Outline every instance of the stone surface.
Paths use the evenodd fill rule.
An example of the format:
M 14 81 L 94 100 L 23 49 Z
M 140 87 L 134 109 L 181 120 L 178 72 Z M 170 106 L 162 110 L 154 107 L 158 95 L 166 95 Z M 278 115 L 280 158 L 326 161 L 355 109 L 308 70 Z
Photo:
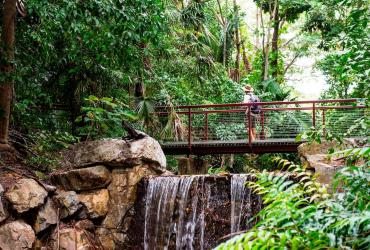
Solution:
M 59 230 L 59 250 L 87 250 L 92 249 L 101 250 L 105 249 L 103 247 L 97 239 L 97 237 L 92 233 L 88 231 L 76 228 L 66 227 L 68 228 L 63 228 Z M 50 242 L 49 249 L 58 249 L 58 233 L 56 229 L 53 234 Z
M 6 201 L 3 196 L 4 190 L 1 184 L 0 185 L 0 222 L 1 222 L 8 218 L 8 212 L 6 208 L 7 207 L 6 205 Z
M 81 203 L 87 208 L 87 213 L 89 217 L 93 219 L 105 216 L 107 214 L 108 210 L 109 193 L 107 189 L 99 189 L 101 190 L 97 190 L 89 192 L 85 192 L 78 195 L 78 198 Z
M 76 192 L 72 191 L 59 191 L 57 195 L 55 197 L 60 206 L 60 217 L 63 218 L 70 216 L 74 214 L 80 209 L 82 208 L 82 204 L 81 204 L 77 195 Z
M 180 157 L 182 158 L 178 158 L 178 164 L 179 174 L 182 175 L 190 175 L 207 174 L 208 170 L 208 163 L 207 161 L 200 158 L 188 157 Z
M 121 168 L 117 168 L 112 170 L 112 181 L 108 187 L 110 199 L 109 200 L 109 210 L 107 215 L 103 222 L 103 226 L 110 228 L 118 228 L 124 224 L 123 220 L 127 212 L 133 205 L 136 199 L 136 186 L 139 181 L 143 178 L 147 176 L 155 174 L 154 171 L 144 166 L 139 166 L 129 169 Z
M 91 190 L 106 187 L 109 183 L 111 179 L 110 172 L 106 167 L 102 165 L 97 166 L 73 170 L 51 176 L 54 183 L 61 185 L 64 189 L 76 191 Z
M 5 196 L 12 205 L 17 212 L 22 213 L 31 209 L 39 206 L 43 204 L 45 199 L 47 195 L 47 191 L 36 182 L 36 180 L 23 178 L 16 181 L 14 185 L 6 192 L 5 191 Z
M 76 222 L 75 227 L 80 229 L 87 230 L 93 232 L 95 228 L 95 227 L 94 223 L 89 220 L 85 219 L 86 220 L 83 220 Z
M 145 163 L 151 163 L 153 167 L 160 169 L 165 169 L 166 165 L 166 158 L 158 142 L 154 139 L 148 136 L 146 136 L 142 139 L 131 141 L 127 141 L 120 139 L 110 139 L 86 142 L 75 144 L 68 153 L 66 153 L 70 165 L 77 167 L 83 167 L 101 164 L 108 166 L 119 167 L 127 167 L 139 165 Z
M 53 202 L 50 198 L 48 198 L 45 204 L 40 209 L 38 212 L 34 226 L 34 229 L 36 233 L 38 233 L 46 229 L 50 226 L 56 224 L 58 219 L 57 216 L 57 211 Z
M 22 221 L 13 221 L 15 222 L 8 223 L 0 227 L 0 249 L 5 250 L 31 249 L 33 244 L 35 240 L 35 234 L 31 227 L 27 224 Z
M 124 243 L 128 241 L 126 234 L 121 233 L 114 231 L 116 230 L 111 230 L 103 228 L 100 228 L 96 230 L 96 232 L 102 245 L 107 249 L 112 250 L 131 249 L 126 247 L 128 246 Z

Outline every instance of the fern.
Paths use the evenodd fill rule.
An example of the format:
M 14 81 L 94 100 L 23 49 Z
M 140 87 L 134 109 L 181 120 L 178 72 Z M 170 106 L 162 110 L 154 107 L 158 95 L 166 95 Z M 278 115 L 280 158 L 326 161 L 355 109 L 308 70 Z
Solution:
M 239 235 L 220 245 L 215 249 L 328 249 L 367 249 L 370 243 L 370 192 L 369 182 L 370 176 L 368 160 L 369 150 L 357 149 L 350 152 L 366 162 L 360 166 L 349 165 L 339 172 L 337 178 L 341 185 L 341 189 L 345 192 L 329 195 L 324 188 L 315 181 L 315 176 L 300 166 L 286 160 L 278 158 L 274 159 L 280 168 L 290 172 L 274 173 L 264 171 L 256 174 L 258 181 L 246 183 L 249 187 L 262 196 L 265 206 L 257 215 L 259 222 L 247 233 Z

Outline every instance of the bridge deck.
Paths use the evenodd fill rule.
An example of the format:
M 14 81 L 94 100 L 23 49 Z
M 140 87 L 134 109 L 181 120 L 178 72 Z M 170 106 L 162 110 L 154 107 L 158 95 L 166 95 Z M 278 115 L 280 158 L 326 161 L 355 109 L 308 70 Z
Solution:
M 199 141 L 195 141 L 191 143 L 191 148 L 189 148 L 188 142 L 164 142 L 161 144 L 162 148 L 166 154 L 173 155 L 187 154 L 202 155 L 208 154 L 243 153 L 262 153 L 285 152 L 296 152 L 298 146 L 303 142 L 296 142 L 295 139 L 266 139 L 264 140 L 256 140 L 251 143 L 251 146 L 249 145 L 248 140 L 233 140 L 227 141 L 217 140 Z

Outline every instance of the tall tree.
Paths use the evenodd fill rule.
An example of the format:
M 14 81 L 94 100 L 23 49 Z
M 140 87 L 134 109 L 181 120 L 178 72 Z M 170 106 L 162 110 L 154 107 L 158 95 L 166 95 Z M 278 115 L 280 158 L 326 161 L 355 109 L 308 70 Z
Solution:
M 234 7 L 235 28 L 235 40 L 236 50 L 235 69 L 235 75 L 234 80 L 237 82 L 241 81 L 240 80 L 240 55 L 241 43 L 240 39 L 239 22 L 239 8 L 236 2 L 236 0 L 233 1 Z
M 279 70 L 279 43 L 280 31 L 284 22 L 293 22 L 298 19 L 299 15 L 304 12 L 310 9 L 311 5 L 305 0 L 254 0 L 256 3 L 264 12 L 269 14 L 269 20 L 267 27 L 268 37 L 265 42 L 266 46 L 264 53 L 264 63 L 263 78 L 265 81 L 268 77 L 269 70 L 271 65 L 272 76 L 276 78 L 284 72 Z M 270 40 L 270 29 L 273 29 L 271 41 Z M 269 58 L 271 62 L 269 66 Z M 271 47 L 271 55 L 270 52 L 270 45 Z M 261 12 L 261 19 L 263 18 Z
M 10 115 L 11 105 L 13 95 L 14 81 L 12 78 L 12 74 L 14 71 L 14 63 L 13 65 L 14 56 L 15 25 L 16 10 L 17 0 L 6 0 L 3 2 L 2 25 L 1 39 L 0 54 L 0 71 L 1 75 L 0 82 L 0 109 L 1 113 L 0 118 L 0 149 L 9 147 L 8 142 L 8 136 Z

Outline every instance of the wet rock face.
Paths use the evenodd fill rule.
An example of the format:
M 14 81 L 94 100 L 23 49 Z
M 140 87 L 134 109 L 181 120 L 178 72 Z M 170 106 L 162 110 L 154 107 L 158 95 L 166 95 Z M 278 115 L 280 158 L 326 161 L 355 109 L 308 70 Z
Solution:
M 27 249 L 31 249 L 35 240 L 35 234 L 31 227 L 27 224 L 22 221 L 16 221 L 0 226 L 0 249 L 5 250 Z
M 43 204 L 47 195 L 47 191 L 36 182 L 35 180 L 22 178 L 16 181 L 14 185 L 5 193 L 5 197 L 10 201 L 14 208 L 18 213 L 22 213 L 39 206 Z
M 106 167 L 102 165 L 80 169 L 73 170 L 62 173 L 52 176 L 53 182 L 58 184 L 62 186 L 66 190 L 80 191 L 97 189 L 98 188 L 102 188 L 106 187 L 109 183 L 111 179 L 110 171 Z
M 87 142 L 77 144 L 72 147 L 70 151 L 71 153 L 68 158 L 69 165 L 71 165 L 79 168 L 89 166 L 100 164 L 115 167 L 127 167 L 150 163 L 160 169 L 164 170 L 166 167 L 166 158 L 158 142 L 154 139 L 146 135 L 144 138 L 137 140 L 128 142 L 121 139 L 111 139 Z

